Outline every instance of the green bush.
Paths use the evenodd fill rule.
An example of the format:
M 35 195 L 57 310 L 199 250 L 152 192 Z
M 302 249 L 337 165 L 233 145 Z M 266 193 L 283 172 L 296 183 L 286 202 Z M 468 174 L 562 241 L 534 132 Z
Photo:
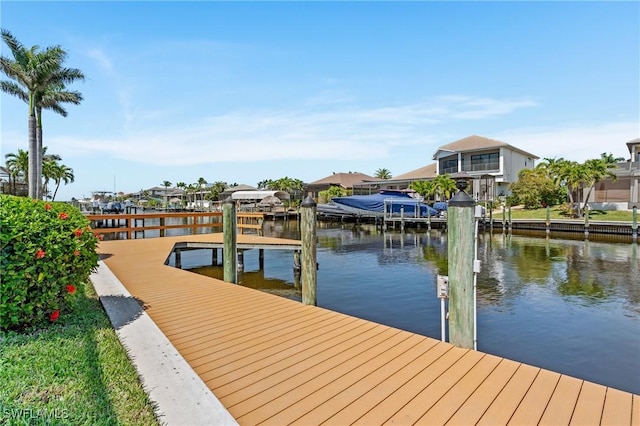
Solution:
M 71 311 L 76 297 L 75 293 L 82 290 L 90 275 L 97 267 L 98 255 L 95 249 L 99 240 L 89 226 L 89 222 L 78 209 L 64 203 L 48 203 L 27 198 L 4 195 L 0 195 L 0 222 L 1 248 L 0 269 L 1 273 L 0 288 L 0 330 L 19 330 L 25 327 L 58 320 L 59 316 Z

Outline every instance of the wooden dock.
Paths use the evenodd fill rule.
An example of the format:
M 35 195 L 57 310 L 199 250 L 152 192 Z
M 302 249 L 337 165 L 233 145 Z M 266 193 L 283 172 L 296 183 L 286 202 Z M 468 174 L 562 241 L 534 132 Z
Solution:
M 147 313 L 238 422 L 243 425 L 338 425 L 427 424 L 431 425 L 512 424 L 640 425 L 640 396 L 480 352 L 455 347 L 437 340 L 243 287 L 168 266 L 164 264 L 175 245 L 215 243 L 220 234 L 200 234 L 174 237 L 101 242 L 99 250 L 105 263 L 133 296 L 142 303 Z M 274 247 L 281 245 L 295 247 L 300 242 L 248 235 L 238 235 L 238 245 L 254 243 Z

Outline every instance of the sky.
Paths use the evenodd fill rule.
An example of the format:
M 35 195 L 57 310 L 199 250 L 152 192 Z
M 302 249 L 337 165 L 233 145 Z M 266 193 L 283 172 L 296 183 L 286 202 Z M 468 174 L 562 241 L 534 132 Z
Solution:
M 134 192 L 171 182 L 195 183 L 201 177 L 210 183 L 218 181 L 256 186 L 259 181 L 287 177 L 311 182 L 339 172 L 359 172 L 371 175 L 383 167 L 395 176 L 429 165 L 438 147 L 474 134 L 508 143 L 542 159 L 560 157 L 580 162 L 605 152 L 628 159 L 627 141 L 640 137 L 640 2 L 634 1 L 511 1 L 373 1 L 316 2 L 177 1 L 85 1 L 0 1 L 0 25 L 27 47 L 61 45 L 68 53 L 65 66 L 82 70 L 87 79 L 67 87 L 83 94 L 81 106 L 66 105 L 67 118 L 46 110 L 43 116 L 43 145 L 74 171 L 75 182 L 61 187 L 55 200 L 90 197 L 93 191 Z M 1 155 L 28 149 L 27 104 L 3 93 L 1 97 Z M 11 57 L 4 42 L 1 55 Z

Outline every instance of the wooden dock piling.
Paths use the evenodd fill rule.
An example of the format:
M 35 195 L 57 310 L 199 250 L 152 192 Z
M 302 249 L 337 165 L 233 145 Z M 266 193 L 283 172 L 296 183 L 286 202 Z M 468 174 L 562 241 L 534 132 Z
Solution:
M 470 349 L 474 349 L 474 294 L 473 277 L 475 234 L 475 202 L 464 190 L 468 184 L 461 178 L 457 178 L 458 193 L 449 201 L 447 217 L 448 239 L 448 265 L 449 287 L 449 331 L 450 343 L 460 347 Z M 455 174 L 451 178 L 456 179 Z
M 317 203 L 309 196 L 301 203 L 301 241 L 302 245 L 301 258 L 302 303 L 309 305 L 317 305 L 316 286 L 317 288 L 317 270 L 316 247 L 317 242 L 316 223 L 316 217 Z
M 233 283 L 237 283 L 237 237 L 236 214 L 236 209 L 235 202 L 229 197 L 223 204 L 223 235 L 224 247 L 223 252 L 224 274 L 224 281 Z
M 550 233 L 550 222 L 551 224 L 550 217 L 550 207 L 548 204 L 546 207 L 546 234 L 549 235 Z

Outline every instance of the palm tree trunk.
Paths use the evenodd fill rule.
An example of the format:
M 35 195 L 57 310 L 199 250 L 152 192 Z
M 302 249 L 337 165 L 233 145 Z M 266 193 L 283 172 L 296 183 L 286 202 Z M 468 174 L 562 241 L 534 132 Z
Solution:
M 42 147 L 43 147 L 42 140 L 42 109 L 37 107 L 36 114 L 36 129 L 37 159 L 36 157 L 37 165 L 38 199 L 42 199 L 44 194 L 43 192 L 43 188 L 41 183 L 42 179 L 43 156 Z
M 38 195 L 38 187 L 39 187 L 37 162 L 38 156 L 37 152 L 36 127 L 36 118 L 34 114 L 29 115 L 28 127 L 29 135 L 28 178 L 27 177 L 28 185 L 28 196 L 31 198 L 37 199 Z
M 51 201 L 55 201 L 56 195 L 60 185 L 61 181 L 57 181 L 56 188 L 55 188 L 53 196 Z

